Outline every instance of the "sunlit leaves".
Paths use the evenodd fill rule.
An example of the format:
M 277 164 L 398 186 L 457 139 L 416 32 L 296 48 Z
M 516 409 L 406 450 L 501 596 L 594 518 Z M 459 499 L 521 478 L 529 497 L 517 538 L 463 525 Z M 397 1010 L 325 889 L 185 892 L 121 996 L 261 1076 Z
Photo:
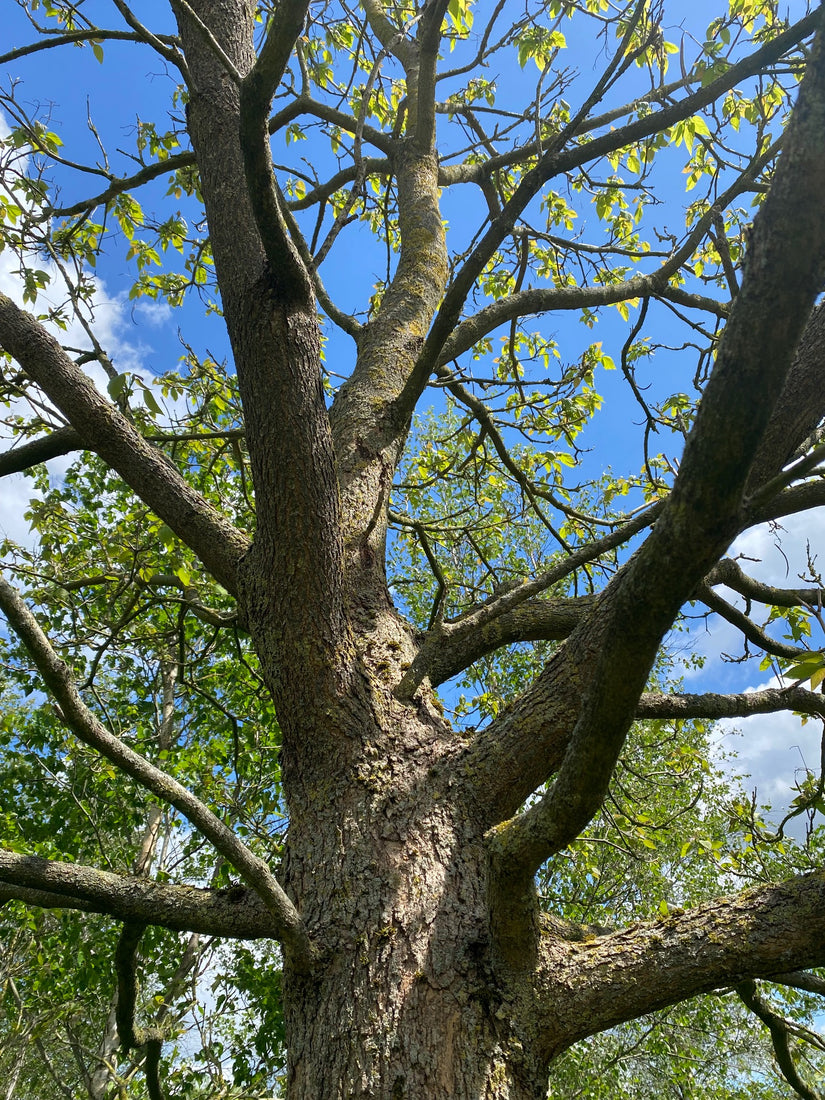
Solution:
M 62 222 L 53 230 L 52 243 L 58 255 L 65 259 L 74 258 L 80 263 L 91 268 L 96 268 L 104 225 L 91 218 L 84 218 L 81 223 Z
M 78 27 L 78 17 L 77 4 L 67 0 L 28 0 L 31 12 L 40 12 L 46 17 L 54 20 L 66 30 L 72 30 Z
M 48 153 L 57 153 L 63 144 L 61 137 L 54 131 L 49 129 L 40 119 L 33 119 L 25 128 L 19 127 L 12 130 L 11 141 L 16 148 L 31 147 L 35 152 Z
M 813 652 L 804 658 L 785 669 L 784 674 L 788 680 L 799 682 L 810 681 L 811 690 L 816 690 L 825 681 L 825 652 Z
M 145 240 L 133 239 L 126 256 L 127 259 L 134 259 L 140 271 L 151 265 L 161 266 L 161 258 L 158 249 Z
M 551 191 L 542 199 L 542 204 L 547 213 L 547 227 L 562 227 L 572 231 L 577 214 L 560 194 Z
M 169 158 L 170 153 L 179 148 L 179 138 L 177 132 L 170 130 L 160 133 L 155 124 L 149 121 L 137 120 L 136 147 L 143 160 L 147 151 L 151 160 L 165 161 Z
M 170 181 L 167 193 L 179 200 L 184 196 L 194 196 L 200 200 L 200 187 L 197 167 L 193 165 L 188 165 L 176 170 Z
M 285 139 L 288 145 L 294 142 L 306 140 L 306 136 L 301 126 L 295 122 L 286 127 L 284 133 Z
M 564 36 L 560 30 L 547 30 L 539 26 L 532 26 L 525 29 L 519 38 L 518 51 L 518 63 L 523 69 L 529 60 L 533 60 L 540 71 L 544 71 L 554 60 L 559 50 L 565 49 L 567 44 Z
M 758 20 L 764 19 L 767 27 L 773 27 L 776 23 L 776 5 L 770 0 L 729 0 L 729 9 L 731 17 L 736 19 L 746 31 L 752 31 Z
M 644 12 L 630 39 L 631 57 L 612 85 L 596 90 L 589 119 L 576 114 L 594 90 L 593 56 L 611 58 L 636 7 L 603 0 L 553 0 L 507 13 L 496 30 L 484 6 L 449 0 L 441 54 L 453 69 L 437 86 L 438 153 L 454 275 L 491 227 L 505 227 L 494 253 L 468 292 L 459 327 L 480 312 L 535 292 L 535 317 L 501 309 L 498 325 L 471 336 L 472 350 L 431 375 L 434 412 L 417 423 L 392 501 L 392 596 L 421 629 L 456 616 L 559 563 L 669 488 L 719 327 L 685 299 L 702 289 L 726 300 L 735 294 L 747 223 L 772 165 L 707 228 L 714 205 L 753 156 L 778 135 L 798 73 L 795 58 L 647 138 L 620 136 L 628 123 L 649 118 L 716 78 L 775 26 L 770 4 L 735 1 L 706 34 L 688 9 L 679 45 Z M 198 792 L 268 859 L 277 857 L 283 825 L 278 759 L 280 733 L 235 607 L 166 524 L 142 507 L 93 455 L 73 459 L 54 481 L 37 469 L 29 515 L 38 550 L 5 548 L 6 563 L 109 728 Z M 131 294 L 181 307 L 194 289 L 210 310 L 219 308 L 196 168 L 182 132 L 185 92 L 172 91 L 168 119 L 144 120 L 97 151 L 82 184 L 45 109 L 32 122 L 23 110 L 5 144 L 2 242 L 27 260 L 22 294 L 34 303 L 58 261 L 71 273 L 71 306 L 90 301 L 100 260 L 130 263 Z M 312 254 L 332 219 L 343 221 L 339 256 L 359 278 L 341 280 L 360 320 L 375 316 L 401 263 L 398 166 L 414 138 L 416 74 L 371 34 L 362 13 L 323 4 L 312 9 L 273 107 L 272 157 L 282 194 Z M 701 724 L 641 726 L 628 745 L 602 818 L 548 870 L 540 885 L 549 906 L 574 918 L 671 920 L 679 903 L 704 896 L 724 877 L 757 877 L 765 863 L 788 855 L 761 838 L 755 810 L 737 792 L 722 812 L 728 790 L 711 757 L 710 734 Z M 3 655 L 12 686 L 0 791 L 28 785 L 22 814 L 0 810 L 0 829 L 17 849 L 86 857 L 129 870 L 152 807 L 110 768 L 76 746 L 40 696 L 23 656 L 12 645 Z M 179 367 L 157 379 L 114 357 L 107 393 L 191 484 L 250 534 L 255 514 L 233 365 L 188 348 Z M 205 1047 L 181 1052 L 168 1080 L 175 1095 L 272 1092 L 283 1054 L 277 983 L 257 972 L 259 957 L 245 950 L 232 955 L 199 1008 Z M 556 642 L 515 645 L 481 660 L 444 694 L 461 725 L 494 717 L 531 677 Z M 687 1038 L 706 1018 L 699 1008 L 661 1026 L 640 1057 L 604 1040 L 606 1079 L 634 1095 L 655 1095 L 664 1047 L 674 1035 L 691 1070 L 714 1058 L 713 1044 Z M 175 814 L 166 813 L 154 873 L 196 883 L 228 884 L 228 877 Z M 547 600 L 597 593 L 633 545 L 595 555 L 542 593 Z M 106 974 L 73 924 L 66 932 L 80 965 L 78 986 L 102 994 L 84 1017 L 102 1026 Z M 590 449 L 607 416 L 617 433 L 630 421 L 644 440 L 612 470 Z M 417 50 L 423 11 L 407 2 L 383 6 L 405 47 Z M 25 945 L 38 976 L 54 965 L 54 926 L 44 920 Z M 778 610 L 772 626 L 804 643 L 811 623 L 804 613 Z M 778 663 L 784 673 L 821 687 L 822 665 L 805 661 Z M 337 346 L 325 382 L 330 398 L 355 356 Z M 73 27 L 83 6 L 32 5 L 61 26 Z M 799 806 L 822 808 L 814 776 L 799 779 Z M 158 973 L 171 970 L 178 944 L 158 938 Z M 512 218 L 504 206 L 526 183 L 533 198 Z M 242 1026 L 254 1034 L 249 1061 L 231 1048 Z M 24 437 L 44 429 L 37 415 L 22 423 L 7 420 Z M 48 205 L 62 195 L 76 214 L 64 221 Z M 88 361 L 87 342 L 71 333 L 72 355 Z M 636 1079 L 611 1074 L 615 1062 L 636 1065 Z M 163 725 L 164 699 L 171 692 L 175 720 Z M 552 166 L 539 188 L 529 175 L 539 165 Z M 102 60 L 102 45 L 94 39 L 85 60 Z M 261 32 L 275 4 L 259 5 Z M 673 1070 L 671 1093 L 691 1078 Z M 168 322 L 183 329 L 184 310 Z M 213 1026 L 212 1003 L 225 1019 Z
M 23 292 L 23 303 L 35 303 L 37 299 L 39 291 L 47 286 L 50 281 L 50 277 L 48 273 L 42 269 L 32 268 L 27 268 L 23 273 L 23 279 L 24 283 Z
M 692 151 L 694 141 L 697 135 L 710 137 L 710 131 L 706 122 L 701 116 L 694 116 L 676 124 L 670 135 L 672 142 L 677 146 L 684 144 L 688 152 Z
M 136 228 L 140 227 L 144 224 L 143 212 L 139 202 L 131 195 L 126 193 L 117 197 L 113 205 L 113 211 L 123 233 L 127 240 L 133 241 Z
M 129 298 L 146 297 L 152 299 L 164 298 L 171 306 L 180 306 L 188 289 L 207 287 L 212 277 L 212 255 L 208 241 L 190 237 L 188 224 L 178 213 L 165 220 L 150 227 L 151 239 L 132 237 L 125 257 L 135 261 L 139 275 L 129 292 Z M 164 258 L 170 249 L 184 257 L 183 272 L 164 268 Z M 207 299 L 207 306 L 213 308 L 211 301 Z

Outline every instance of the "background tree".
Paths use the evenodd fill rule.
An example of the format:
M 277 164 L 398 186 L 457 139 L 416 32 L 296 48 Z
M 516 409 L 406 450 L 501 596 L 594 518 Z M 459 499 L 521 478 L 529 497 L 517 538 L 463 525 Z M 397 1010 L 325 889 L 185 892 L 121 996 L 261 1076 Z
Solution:
M 107 4 L 19 3 L 33 36 L 2 58 L 17 69 L 68 48 L 92 67 L 147 48 L 171 76 L 166 120 L 138 119 L 129 156 L 89 118 L 91 157 L 64 144 L 57 125 L 12 82 L 4 94 L 2 244 L 17 290 L 0 296 L 8 449 L 0 471 L 31 476 L 33 547 L 4 543 L 5 709 L 0 899 L 9 940 L 2 980 L 7 1095 L 203 1095 L 507 1098 L 586 1094 L 588 1060 L 612 1089 L 776 1093 L 761 1033 L 789 1087 L 813 1098 L 823 1042 L 810 1028 L 825 962 L 822 775 L 805 774 L 791 812 L 811 819 L 804 844 L 788 845 L 708 762 L 710 720 L 786 710 L 822 722 L 821 586 L 815 574 L 780 590 L 724 555 L 741 532 L 822 505 L 823 310 L 814 308 L 825 274 L 825 7 L 798 5 L 790 23 L 769 0 L 734 0 L 702 31 L 665 3 L 553 0 L 516 9 L 434 0 L 426 5 L 174 0 L 152 20 L 119 0 Z M 720 614 L 786 679 L 756 692 L 685 694 L 668 664 L 668 634 L 687 612 Z M 101 323 L 100 269 L 114 256 L 134 264 L 131 296 L 180 308 L 181 367 L 152 376 L 118 363 Z M 616 360 L 641 429 L 634 471 L 588 455 L 599 434 L 600 390 Z M 590 332 L 608 306 L 624 325 L 614 358 Z M 674 231 L 674 176 L 685 172 L 689 206 Z M 68 454 L 65 476 L 51 481 L 40 463 Z M 228 337 L 228 361 L 206 350 L 217 333 Z M 619 421 L 629 405 L 608 380 Z M 726 1069 L 718 1036 L 732 1037 Z

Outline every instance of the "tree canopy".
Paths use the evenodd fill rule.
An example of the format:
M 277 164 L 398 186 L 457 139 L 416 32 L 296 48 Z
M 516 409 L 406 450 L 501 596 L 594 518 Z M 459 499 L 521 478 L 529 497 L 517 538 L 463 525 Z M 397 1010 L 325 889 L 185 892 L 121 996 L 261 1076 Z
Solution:
M 825 1061 L 825 649 L 819 552 L 825 496 L 825 4 L 747 0 L 684 5 L 658 0 L 429 0 L 420 8 L 403 0 L 177 0 L 130 6 L 123 0 L 18 0 L 9 10 L 0 96 L 0 475 L 3 481 L 0 664 L 0 1089 L 5 1100 L 250 1097 L 499 1100 L 666 1096 L 821 1100 Z M 775 715 L 775 741 L 816 731 L 782 805 L 764 806 L 720 744 L 717 722 Z M 764 529 L 794 564 L 782 580 L 747 550 Z

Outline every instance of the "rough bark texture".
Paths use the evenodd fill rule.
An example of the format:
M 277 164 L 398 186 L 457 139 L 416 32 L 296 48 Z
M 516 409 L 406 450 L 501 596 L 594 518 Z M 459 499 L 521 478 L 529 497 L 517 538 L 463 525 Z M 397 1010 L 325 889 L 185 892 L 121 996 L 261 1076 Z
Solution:
M 425 5 L 417 33 L 401 40 L 373 0 L 364 5 L 370 29 L 406 70 L 412 122 L 387 145 L 400 203 L 400 260 L 374 319 L 355 331 L 358 363 L 328 410 L 321 382 L 319 333 L 310 262 L 292 239 L 271 166 L 266 122 L 273 93 L 303 23 L 305 6 L 284 0 L 256 57 L 253 0 L 204 0 L 176 8 L 189 83 L 187 117 L 242 399 L 256 496 L 257 526 L 252 544 L 195 495 L 164 459 L 82 380 L 58 345 L 6 299 L 0 299 L 0 340 L 68 418 L 81 443 L 104 456 L 238 598 L 284 733 L 282 763 L 290 829 L 279 881 L 230 843 L 213 814 L 165 783 L 83 709 L 62 666 L 4 587 L 3 605 L 77 733 L 182 811 L 240 871 L 248 885 L 223 894 L 113 878 L 67 865 L 0 855 L 0 902 L 14 896 L 46 907 L 60 904 L 219 935 L 276 937 L 284 943 L 288 1100 L 420 1100 L 542 1100 L 551 1059 L 582 1036 L 720 985 L 825 962 L 825 896 L 821 873 L 584 942 L 541 918 L 532 882 L 537 868 L 576 837 L 600 806 L 634 716 L 746 713 L 791 707 L 822 714 L 821 704 L 805 691 L 719 699 L 642 694 L 662 637 L 702 581 L 739 583 L 734 568 L 717 565 L 731 540 L 752 520 L 759 489 L 776 474 L 821 418 L 822 311 L 815 315 L 793 369 L 794 353 L 825 273 L 825 55 L 816 47 L 771 193 L 755 226 L 752 254 L 674 490 L 668 499 L 603 541 L 603 550 L 654 527 L 640 548 L 599 596 L 545 600 L 552 576 L 501 594 L 454 623 L 440 622 L 422 639 L 393 608 L 384 567 L 390 489 L 415 406 L 476 277 L 530 198 L 585 146 L 547 151 L 450 286 L 434 146 L 435 63 L 444 4 Z M 458 733 L 444 720 L 432 687 L 511 640 L 566 639 L 528 690 L 484 730 Z M 682 109 L 688 114 L 720 92 L 712 83 Z M 516 811 L 553 776 L 555 781 L 524 813 Z M 816 590 L 798 590 L 786 598 L 813 602 Z M 641 118 L 629 136 L 656 132 Z M 809 15 L 797 37 L 825 19 Z

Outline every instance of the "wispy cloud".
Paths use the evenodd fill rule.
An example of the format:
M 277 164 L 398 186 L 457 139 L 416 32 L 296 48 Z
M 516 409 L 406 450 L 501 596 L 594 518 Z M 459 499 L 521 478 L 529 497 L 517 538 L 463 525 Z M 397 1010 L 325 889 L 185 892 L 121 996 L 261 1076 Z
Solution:
M 157 354 L 150 343 L 140 335 L 139 327 L 153 331 L 169 326 L 171 311 L 166 303 L 130 302 L 125 293 L 111 294 L 103 278 L 92 276 L 92 293 L 89 299 L 88 321 L 100 346 L 104 349 L 116 371 L 137 373 L 148 383 L 154 374 L 153 363 Z M 7 248 L 0 255 L 0 291 L 22 307 L 43 314 L 64 304 L 70 298 L 67 283 L 57 264 L 48 257 L 35 252 L 23 257 L 23 262 L 46 273 L 49 278 L 49 285 L 40 292 L 34 305 L 23 301 L 24 286 L 20 273 L 20 258 Z M 0 481 L 0 534 L 22 544 L 31 545 L 34 541 L 24 514 L 31 500 L 37 496 L 30 479 L 21 474 L 8 475 Z M 91 350 L 89 337 L 80 321 L 68 310 L 68 328 L 62 329 L 47 320 L 42 323 L 68 348 Z M 91 361 L 83 366 L 84 371 L 102 393 L 106 392 L 108 377 L 99 363 Z M 51 478 L 60 481 L 73 457 L 65 456 L 49 461 L 48 466 Z M 28 415 L 29 405 L 22 399 L 5 412 L 7 416 Z M 12 445 L 12 433 L 0 424 L 0 450 Z M 27 166 L 25 153 L 15 150 L 15 171 L 25 171 Z M 6 120 L 0 112 L 0 139 L 7 137 L 10 131 Z M 7 192 L 14 201 L 20 204 L 19 195 Z

